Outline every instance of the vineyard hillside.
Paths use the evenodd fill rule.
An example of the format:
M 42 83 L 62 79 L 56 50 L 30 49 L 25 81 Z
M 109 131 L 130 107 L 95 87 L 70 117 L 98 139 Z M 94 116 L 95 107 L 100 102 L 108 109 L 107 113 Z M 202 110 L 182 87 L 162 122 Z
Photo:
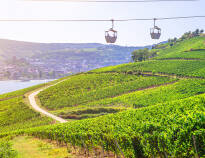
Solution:
M 152 51 L 157 51 L 156 56 L 140 62 L 134 62 L 113 66 L 106 67 L 65 77 L 52 82 L 1 95 L 0 96 L 0 157 L 5 158 L 9 156 L 15 158 L 23 151 L 20 147 L 22 142 L 24 146 L 31 144 L 31 141 L 37 142 L 41 142 L 41 145 L 32 145 L 36 148 L 31 151 L 38 151 L 43 150 L 42 143 L 47 146 L 45 151 L 54 151 L 56 146 L 58 151 L 63 151 L 62 155 L 68 154 L 68 157 L 120 157 L 129 158 L 158 157 L 163 158 L 176 157 L 178 158 L 205 157 L 205 46 L 205 37 L 192 37 L 179 41 L 160 44 L 154 47 Z M 60 123 L 33 109 L 33 107 L 29 99 L 31 94 L 35 94 L 34 99 L 40 108 L 48 113 L 60 117 L 65 120 L 65 123 Z M 16 150 L 12 150 L 12 142 Z M 46 157 L 53 158 L 51 154 Z M 41 155 L 45 155 L 44 151 Z
M 205 48 L 204 37 L 194 37 L 180 42 L 176 42 L 171 44 L 169 43 L 166 44 L 161 46 L 161 47 L 155 49 L 158 51 L 158 55 L 155 59 L 192 59 L 205 59 Z

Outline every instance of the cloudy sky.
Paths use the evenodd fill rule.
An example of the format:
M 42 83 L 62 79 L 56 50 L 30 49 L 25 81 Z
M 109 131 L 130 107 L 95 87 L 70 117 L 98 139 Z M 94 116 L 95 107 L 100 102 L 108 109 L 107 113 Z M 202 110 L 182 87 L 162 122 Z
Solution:
M 0 0 L 0 19 L 112 19 L 143 18 L 166 17 L 184 16 L 201 15 L 205 15 L 205 1 L 201 0 L 194 2 L 166 2 L 144 3 L 72 3 L 58 0 L 54 1 L 47 1 L 11 0 Z M 90 42 L 101 43 L 105 43 L 104 36 L 104 31 L 112 26 L 110 22 L 0 22 L 0 38 L 36 42 L 53 42 L 86 43 Z M 151 40 L 149 34 L 149 30 L 153 23 L 152 21 L 141 21 L 119 22 L 115 22 L 115 28 L 118 32 L 119 37 L 116 44 L 123 45 L 132 45 L 139 46 L 151 44 L 166 40 L 171 37 L 178 37 L 185 32 L 191 30 L 198 28 L 205 29 L 205 18 L 194 19 L 174 20 L 157 21 L 157 25 L 162 28 L 162 37 L 159 41 Z

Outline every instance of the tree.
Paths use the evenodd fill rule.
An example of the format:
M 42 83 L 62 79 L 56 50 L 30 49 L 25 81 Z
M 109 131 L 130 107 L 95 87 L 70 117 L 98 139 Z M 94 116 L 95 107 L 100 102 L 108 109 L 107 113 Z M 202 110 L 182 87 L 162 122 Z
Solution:
M 191 32 L 191 31 L 184 33 L 180 39 L 178 40 L 181 41 L 182 41 L 189 38 L 200 36 L 200 34 L 201 34 L 205 31 L 202 29 L 203 30 L 196 29 L 195 31 Z
M 136 62 L 139 61 L 139 62 L 144 61 L 147 59 L 151 58 L 157 55 L 157 54 L 156 50 L 152 51 L 154 50 L 150 50 L 147 48 L 142 49 L 136 50 L 132 52 L 132 60 Z
M 173 42 L 176 42 L 177 40 L 176 36 L 173 40 Z
M 136 50 L 133 52 L 132 53 L 132 57 L 133 61 L 142 61 L 146 59 L 148 54 L 148 51 L 150 51 L 146 48 L 142 49 Z
M 197 29 L 193 32 L 192 33 L 192 37 L 195 37 L 200 35 L 200 31 L 201 30 Z
M 200 32 L 200 31 L 201 30 L 197 29 L 196 29 L 195 33 L 196 31 L 196 36 L 199 36 Z

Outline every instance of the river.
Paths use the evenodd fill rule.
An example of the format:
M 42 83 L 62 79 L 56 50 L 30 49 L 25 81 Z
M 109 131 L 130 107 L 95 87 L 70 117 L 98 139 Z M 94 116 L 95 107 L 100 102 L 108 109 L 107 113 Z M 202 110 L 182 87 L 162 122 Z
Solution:
M 38 80 L 22 81 L 14 80 L 10 80 L 8 81 L 0 81 L 0 94 L 2 94 L 14 91 L 25 88 L 39 84 L 44 83 L 51 81 L 53 80 Z

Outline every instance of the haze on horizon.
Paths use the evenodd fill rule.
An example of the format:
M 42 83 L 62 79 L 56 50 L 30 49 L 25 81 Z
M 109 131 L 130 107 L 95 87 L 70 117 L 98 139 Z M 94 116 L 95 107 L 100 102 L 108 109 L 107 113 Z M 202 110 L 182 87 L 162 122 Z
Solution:
M 5 0 L 0 2 L 0 19 L 113 19 L 147 18 L 164 17 L 186 16 L 199 15 L 204 15 L 204 11 L 205 1 L 187 2 L 166 2 L 144 3 L 69 3 L 65 1 L 47 1 L 13 0 Z M 0 38 L 5 39 L 10 39 L 24 41 L 50 43 L 105 43 L 104 35 L 104 31 L 111 27 L 111 22 L 0 22 Z M 153 25 L 153 21 L 141 21 L 119 22 L 115 22 L 115 28 L 118 32 L 118 39 L 116 44 L 123 45 L 132 45 L 139 46 L 148 45 L 166 40 L 171 37 L 179 37 L 185 32 L 191 30 L 195 30 L 196 28 L 203 29 L 205 28 L 205 18 L 196 18 L 192 19 L 174 20 L 157 21 L 157 25 L 162 28 L 162 38 L 158 41 L 150 39 L 149 30 Z

